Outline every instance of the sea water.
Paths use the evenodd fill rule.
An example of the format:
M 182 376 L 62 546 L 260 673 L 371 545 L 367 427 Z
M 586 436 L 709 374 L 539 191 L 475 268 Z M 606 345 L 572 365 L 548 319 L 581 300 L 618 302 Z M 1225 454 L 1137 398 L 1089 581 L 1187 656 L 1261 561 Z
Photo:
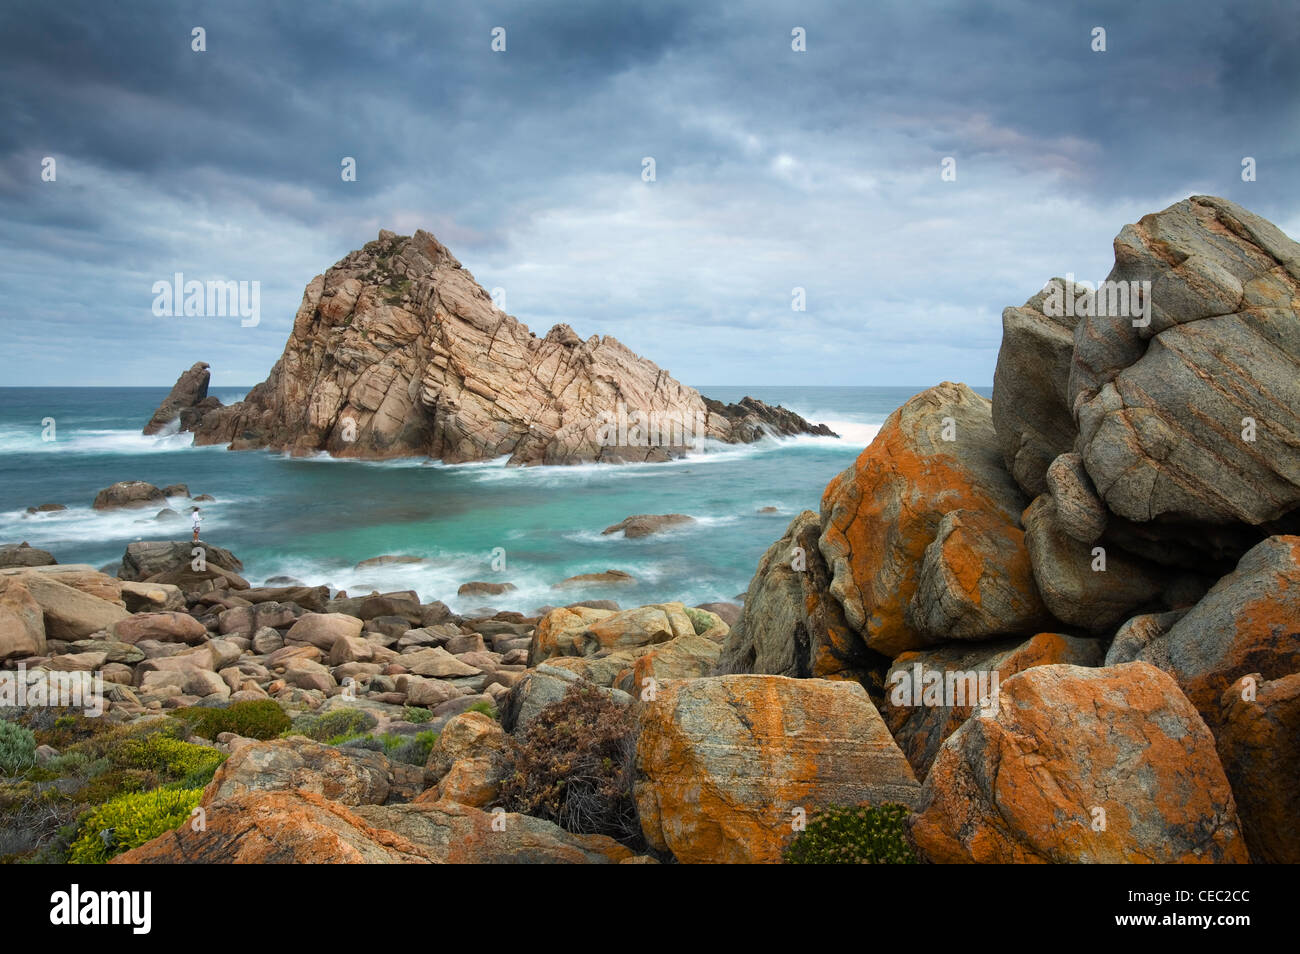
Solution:
M 733 599 L 745 590 L 763 553 L 802 509 L 818 510 L 824 486 L 868 445 L 888 415 L 922 387 L 702 387 L 700 392 L 728 403 L 749 395 L 830 426 L 840 438 L 796 437 L 728 447 L 666 463 L 517 468 L 502 460 L 456 465 L 417 460 L 366 462 L 192 446 L 189 434 L 145 437 L 139 431 L 168 392 L 166 388 L 0 388 L 0 543 L 26 542 L 51 551 L 61 563 L 116 564 L 132 540 L 190 539 L 189 519 L 157 521 L 158 509 L 93 511 L 95 493 L 120 480 L 143 480 L 158 486 L 187 483 L 191 494 L 211 494 L 216 502 L 202 504 L 204 541 L 230 549 L 244 562 L 244 575 L 254 586 L 280 574 L 357 593 L 414 588 L 425 601 L 440 599 L 459 612 L 486 606 L 523 611 L 582 599 L 613 598 L 625 606 L 673 599 L 693 603 Z M 696 521 L 637 541 L 600 531 L 634 513 L 690 514 Z M 626 570 L 636 584 L 555 590 L 551 585 L 573 574 Z M 456 596 L 457 587 L 469 581 L 510 582 L 518 589 L 498 596 Z M 357 568 L 358 562 L 381 555 L 416 556 L 424 562 Z M 27 506 L 62 503 L 67 511 L 28 516 Z M 225 404 L 242 398 L 247 389 L 212 389 Z M 190 501 L 175 497 L 169 505 L 183 516 Z

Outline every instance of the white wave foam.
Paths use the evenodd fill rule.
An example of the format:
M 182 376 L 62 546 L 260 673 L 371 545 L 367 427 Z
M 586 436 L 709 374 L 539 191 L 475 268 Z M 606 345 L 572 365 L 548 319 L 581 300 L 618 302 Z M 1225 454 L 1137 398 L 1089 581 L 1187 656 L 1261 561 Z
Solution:
M 42 439 L 42 429 L 36 426 L 25 428 L 10 426 L 0 427 L 0 454 L 36 453 L 119 454 L 137 455 L 169 452 L 193 447 L 193 437 L 191 433 L 145 436 L 136 430 L 118 429 L 70 428 L 55 431 L 57 440 L 47 441 Z

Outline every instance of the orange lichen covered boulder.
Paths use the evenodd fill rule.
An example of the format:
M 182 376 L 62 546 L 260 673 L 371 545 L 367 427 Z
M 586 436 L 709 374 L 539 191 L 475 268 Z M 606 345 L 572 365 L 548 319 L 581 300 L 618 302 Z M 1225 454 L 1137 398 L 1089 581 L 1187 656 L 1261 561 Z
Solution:
M 1300 671 L 1300 536 L 1274 536 L 1260 542 L 1242 557 L 1234 571 L 1220 580 L 1192 609 L 1161 636 L 1151 641 L 1136 656 L 1170 671 L 1211 728 L 1218 728 L 1222 693 L 1243 674 L 1258 673 L 1268 681 Z
M 113 859 L 114 864 L 160 864 L 288 864 L 424 863 L 428 861 L 412 844 L 392 832 L 372 827 L 348 808 L 314 793 L 290 791 L 272 792 L 249 792 L 207 809 L 204 829 L 196 832 L 189 822 Z
M 1034 666 L 1064 663 L 1092 667 L 1101 665 L 1105 646 L 1100 640 L 1042 632 L 1023 642 L 1016 640 L 977 644 L 958 643 L 929 650 L 906 652 L 897 657 L 888 671 L 881 714 L 918 777 L 924 779 L 942 744 L 982 705 L 982 695 L 1017 673 Z M 950 699 L 945 692 L 951 683 L 953 691 Z
M 914 775 L 861 685 L 853 682 L 761 675 L 727 675 L 659 685 L 655 699 L 638 704 L 639 737 L 637 746 L 635 794 L 643 832 L 651 846 L 687 863 L 749 863 L 778 861 L 801 810 L 806 815 L 830 805 L 895 802 L 913 806 L 920 791 Z
M 1029 668 L 1001 684 L 997 715 L 968 719 L 941 749 L 923 786 L 923 800 L 911 830 L 920 850 L 936 863 L 1213 863 L 1250 861 L 1232 795 L 1208 728 L 1169 675 L 1143 662 L 1098 669 L 1056 664 Z
M 1020 515 L 1028 500 L 1006 471 L 992 423 L 990 402 L 964 385 L 946 382 L 914 397 L 890 416 L 875 439 L 854 464 L 832 480 L 822 496 L 820 549 L 832 573 L 830 592 L 840 601 L 850 628 L 863 635 L 869 647 L 890 656 L 948 638 L 937 630 L 957 625 L 966 639 L 1032 633 L 1044 627 L 1020 532 Z M 981 519 L 965 514 L 963 519 L 1008 528 L 992 546 L 999 558 L 983 564 L 971 578 L 981 547 L 954 562 L 955 547 L 933 554 L 935 582 L 951 579 L 966 583 L 948 591 L 939 612 L 920 605 L 908 618 L 928 548 L 935 540 L 946 514 L 961 510 L 983 514 Z
M 116 863 L 354 864 L 359 863 L 618 863 L 633 857 L 633 852 L 607 836 L 570 834 L 549 821 L 518 814 L 496 814 L 453 802 L 346 807 L 307 792 L 251 792 L 207 809 L 204 829 L 197 831 L 188 823 L 114 859 Z
M 1260 863 L 1300 864 L 1300 787 L 1296 786 L 1300 775 L 1300 672 L 1267 682 L 1257 672 L 1240 678 L 1223 693 L 1217 738 L 1220 757 L 1237 801 L 1246 840 L 1253 860 Z

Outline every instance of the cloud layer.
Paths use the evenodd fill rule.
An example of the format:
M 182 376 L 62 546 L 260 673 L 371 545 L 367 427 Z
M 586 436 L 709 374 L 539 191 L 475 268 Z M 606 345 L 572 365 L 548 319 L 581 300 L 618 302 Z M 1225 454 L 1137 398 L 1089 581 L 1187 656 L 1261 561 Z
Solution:
M 434 231 L 487 288 L 504 288 L 507 309 L 540 333 L 561 320 L 584 334 L 612 334 L 691 384 L 926 384 L 943 379 L 991 382 L 1003 306 L 1022 302 L 1055 273 L 1103 278 L 1119 227 L 1198 191 L 1230 197 L 1300 236 L 1299 22 L 1285 3 L 1090 3 L 1079 13 L 1036 2 L 969 5 L 659 1 L 652 4 L 363 2 L 307 5 L 239 0 L 194 4 L 10 3 L 0 15 L 0 214 L 5 267 L 0 272 L 0 384 L 168 384 L 196 359 L 211 362 L 218 385 L 257 383 L 279 355 L 307 280 L 384 229 Z M 152 284 L 180 272 L 191 278 L 260 281 L 262 322 L 252 329 L 231 318 L 171 318 L 152 315 Z M 356 158 L 357 182 L 341 180 L 342 157 Z M 1241 181 L 1244 156 L 1256 158 L 1258 181 Z M 41 181 L 45 156 L 57 160 L 57 181 Z M 1095 26 L 1106 28 L 1106 52 L 1090 49 Z M 791 310 L 793 288 L 806 289 L 807 311 Z M 191 50 L 193 27 L 206 30 L 206 52 Z M 793 28 L 806 31 L 806 53 L 790 49 Z M 506 28 L 506 51 L 490 49 L 495 26 Z M 956 159 L 956 181 L 940 178 L 943 158 Z M 642 180 L 644 158 L 654 157 L 656 181 Z

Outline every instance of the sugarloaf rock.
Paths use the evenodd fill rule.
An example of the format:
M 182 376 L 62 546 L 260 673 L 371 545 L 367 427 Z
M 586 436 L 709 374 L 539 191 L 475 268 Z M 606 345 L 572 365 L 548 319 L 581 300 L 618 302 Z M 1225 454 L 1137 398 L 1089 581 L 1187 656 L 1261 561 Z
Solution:
M 768 434 L 831 433 L 788 411 L 748 398 L 731 406 L 708 400 L 609 336 L 579 337 L 568 325 L 557 325 L 541 338 L 495 306 L 490 296 L 434 236 L 422 230 L 407 238 L 382 230 L 378 239 L 349 254 L 308 284 L 284 352 L 269 374 L 242 402 L 208 411 L 193 426 L 196 443 L 373 459 L 425 456 L 453 463 L 507 457 L 514 465 L 667 460 L 702 438 L 731 443 L 750 442 Z

